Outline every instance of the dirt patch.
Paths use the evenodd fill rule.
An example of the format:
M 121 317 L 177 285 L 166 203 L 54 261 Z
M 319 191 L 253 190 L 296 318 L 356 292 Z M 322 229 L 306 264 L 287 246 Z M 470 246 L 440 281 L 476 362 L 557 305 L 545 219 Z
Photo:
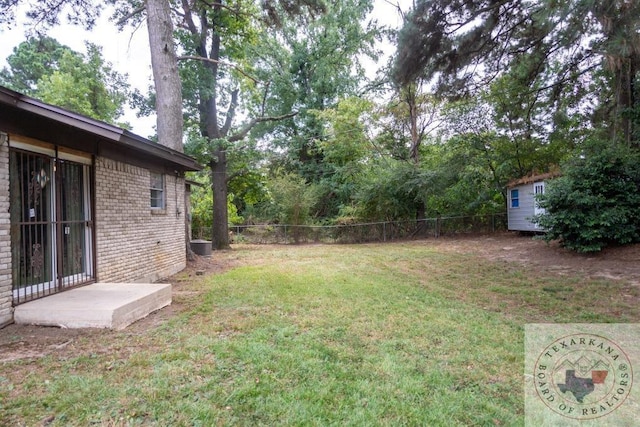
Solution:
M 120 331 L 92 329 L 67 329 L 43 327 L 10 325 L 0 330 L 0 363 L 18 360 L 29 360 L 53 354 L 60 358 L 72 357 L 81 354 L 111 354 L 115 358 L 132 354 L 142 343 L 148 350 L 160 345 L 147 336 L 149 330 L 164 323 L 187 307 L 192 299 L 199 298 L 200 291 L 197 285 L 201 277 L 226 271 L 234 265 L 228 256 L 214 254 L 211 258 L 199 257 L 189 263 L 185 270 L 163 281 L 173 284 L 173 302 L 170 306 L 156 312 Z M 431 245 L 445 252 L 471 254 L 488 260 L 520 263 L 545 274 L 578 275 L 588 278 L 602 278 L 623 281 L 630 287 L 640 287 L 640 245 L 606 249 L 599 254 L 583 255 L 571 252 L 554 243 L 549 243 L 512 233 L 483 236 L 460 236 L 426 240 L 419 243 Z M 139 342 L 144 337 L 144 343 Z
M 0 363 L 18 360 L 39 358 L 52 354 L 63 357 L 81 354 L 97 354 L 117 352 L 135 352 L 134 343 L 151 328 L 158 326 L 185 309 L 185 301 L 190 297 L 197 298 L 198 294 L 193 285 L 200 277 L 225 271 L 233 265 L 224 256 L 220 259 L 196 256 L 194 260 L 187 263 L 187 268 L 174 276 L 159 281 L 172 284 L 173 301 L 171 305 L 153 313 L 129 326 L 124 331 L 114 331 L 103 329 L 69 329 L 54 327 L 28 326 L 11 324 L 0 330 Z
M 445 238 L 430 241 L 444 251 L 451 251 L 461 253 L 471 253 L 489 260 L 500 260 L 519 263 L 528 266 L 532 269 L 564 275 L 573 274 L 578 274 L 587 278 L 601 278 L 624 281 L 633 286 L 640 286 L 640 244 L 618 247 L 607 248 L 599 253 L 593 254 L 579 254 L 561 247 L 558 243 L 554 242 L 548 244 L 531 236 L 514 233 L 504 233 L 495 235 Z

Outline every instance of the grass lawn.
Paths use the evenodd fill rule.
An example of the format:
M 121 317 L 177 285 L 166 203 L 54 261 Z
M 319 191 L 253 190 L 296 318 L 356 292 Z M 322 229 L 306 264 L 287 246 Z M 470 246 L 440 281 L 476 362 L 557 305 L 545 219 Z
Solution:
M 592 295 L 606 287 L 615 296 L 618 282 L 528 272 L 525 266 L 502 261 L 490 262 L 470 254 L 441 251 L 425 242 L 376 245 L 286 246 L 239 246 L 232 251 L 213 255 L 234 261 L 235 267 L 221 274 L 205 276 L 184 284 L 174 300 L 185 309 L 162 325 L 140 334 L 105 331 L 100 353 L 86 350 L 0 364 L 0 425 L 158 425 L 162 426 L 263 425 L 339 426 L 408 425 L 450 426 L 461 425 L 511 426 L 523 424 L 523 324 L 532 321 L 561 322 L 616 322 L 639 321 L 638 307 L 625 306 L 623 298 L 594 303 Z M 77 343 L 79 349 L 91 348 L 94 342 Z

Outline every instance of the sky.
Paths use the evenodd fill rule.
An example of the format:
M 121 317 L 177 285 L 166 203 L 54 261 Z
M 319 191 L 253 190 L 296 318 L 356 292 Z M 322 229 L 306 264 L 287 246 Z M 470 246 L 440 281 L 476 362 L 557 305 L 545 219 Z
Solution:
M 128 80 L 132 87 L 139 89 L 142 93 L 146 93 L 148 86 L 152 84 L 151 65 L 146 27 L 141 27 L 134 32 L 130 29 L 126 29 L 121 32 L 108 20 L 109 14 L 104 12 L 93 31 L 87 31 L 77 26 L 64 24 L 49 30 L 47 34 L 75 51 L 86 53 L 85 40 L 102 47 L 102 54 L 106 61 L 111 63 L 114 69 L 120 73 L 128 75 Z M 12 30 L 0 30 L 0 68 L 7 66 L 6 58 L 10 55 L 15 47 L 25 40 L 24 20 L 19 14 L 16 16 L 17 24 Z M 137 118 L 134 111 L 127 109 L 123 119 L 132 125 L 134 133 L 147 137 L 154 134 L 155 117 Z
M 134 30 L 126 27 L 121 33 L 109 20 L 109 11 L 105 10 L 93 31 L 85 31 L 80 27 L 64 24 L 49 30 L 48 35 L 74 50 L 85 53 L 85 40 L 102 47 L 102 54 L 106 61 L 111 63 L 112 67 L 121 74 L 127 74 L 132 89 L 138 89 L 143 93 L 147 93 L 147 88 L 153 83 L 146 25 Z M 15 47 L 25 40 L 24 18 L 19 12 L 16 17 L 17 23 L 12 29 L 0 29 L 0 68 L 7 66 L 6 59 L 12 52 Z M 391 2 L 386 0 L 374 0 L 374 9 L 371 17 L 377 20 L 382 25 L 397 27 L 401 25 L 401 20 Z M 137 118 L 134 111 L 127 109 L 122 120 L 131 123 L 133 132 L 147 138 L 154 134 L 155 116 Z M 411 3 L 411 0 L 392 0 L 393 3 L 399 2 L 405 11 Z M 387 45 L 382 47 L 387 54 L 392 54 L 393 48 Z M 383 64 L 385 60 L 381 59 L 378 63 Z M 375 63 L 370 66 L 375 67 Z

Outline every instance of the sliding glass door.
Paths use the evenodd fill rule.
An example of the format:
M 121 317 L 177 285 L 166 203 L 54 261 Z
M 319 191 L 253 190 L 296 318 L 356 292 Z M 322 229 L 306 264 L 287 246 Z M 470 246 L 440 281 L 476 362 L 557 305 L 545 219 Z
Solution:
M 14 301 L 18 303 L 60 291 L 67 287 L 86 283 L 94 278 L 89 175 L 90 169 L 88 165 L 33 152 L 12 149 L 10 155 L 10 202 L 13 282 Z

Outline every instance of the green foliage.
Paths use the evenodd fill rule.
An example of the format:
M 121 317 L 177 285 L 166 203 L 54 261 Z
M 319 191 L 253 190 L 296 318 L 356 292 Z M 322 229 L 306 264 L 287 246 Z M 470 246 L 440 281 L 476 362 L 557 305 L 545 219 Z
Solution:
M 514 175 L 513 179 L 535 172 L 546 171 L 550 166 L 559 164 L 563 157 L 581 142 L 581 125 L 588 121 L 587 117 L 580 116 L 580 112 L 573 109 L 572 101 L 566 97 L 554 104 L 554 100 L 542 95 L 538 90 L 551 78 L 546 75 L 537 76 L 530 82 L 530 69 L 536 66 L 536 61 L 523 59 L 513 64 L 513 68 L 492 83 L 489 90 L 480 97 L 481 102 L 487 102 L 491 107 L 491 117 L 496 131 L 503 136 L 500 157 L 509 154 Z M 577 84 L 572 88 L 579 93 L 583 88 Z
M 256 67 L 256 75 L 259 79 L 271 82 L 269 89 L 272 96 L 266 97 L 264 107 L 268 115 L 279 115 L 297 111 L 297 116 L 273 124 L 269 123 L 256 128 L 256 135 L 270 135 L 274 147 L 283 152 L 274 168 L 283 166 L 288 170 L 299 174 L 310 182 L 317 182 L 332 171 L 325 161 L 322 145 L 325 140 L 326 119 L 318 116 L 317 112 L 336 107 L 341 100 L 355 95 L 365 79 L 363 67 L 358 59 L 359 55 L 374 56 L 373 45 L 379 31 L 372 25 L 368 25 L 363 21 L 373 6 L 370 0 L 341 0 L 326 3 L 326 13 L 316 17 L 305 14 L 294 20 L 286 21 L 273 37 L 265 38 L 257 47 L 260 60 Z
M 86 43 L 87 55 L 78 53 L 48 37 L 30 39 L 20 44 L 7 59 L 9 66 L 0 72 L 0 83 L 14 89 L 47 102 L 108 123 L 117 124 L 117 120 L 123 113 L 123 107 L 128 97 L 129 89 L 126 77 L 114 71 L 102 57 L 101 48 L 91 43 Z
M 255 2 L 238 2 L 233 8 L 219 7 L 196 1 L 181 11 L 187 21 L 176 29 L 176 38 L 184 54 L 216 61 L 183 60 L 179 63 L 185 109 L 188 113 L 185 118 L 185 128 L 193 127 L 202 132 L 209 132 L 212 139 L 229 136 L 229 129 L 226 134 L 219 129 L 217 134 L 207 129 L 207 120 L 210 120 L 204 107 L 207 103 L 215 102 L 217 111 L 221 113 L 229 109 L 233 91 L 240 88 L 243 96 L 249 98 L 255 95 L 256 84 L 246 76 L 251 74 L 255 59 L 252 48 L 263 36 L 264 29 L 256 18 L 258 12 Z M 185 23 L 191 18 L 199 25 L 206 25 L 206 30 L 201 31 Z M 221 128 L 221 124 L 215 124 Z
M 429 193 L 435 189 L 434 181 L 438 178 L 435 173 L 426 169 L 421 169 L 410 163 L 402 161 L 390 161 L 377 164 L 372 167 L 362 185 L 357 191 L 354 197 L 357 204 L 357 215 L 360 220 L 368 220 L 373 221 L 386 220 L 390 221 L 406 219 L 415 219 L 416 209 L 417 204 L 424 204 Z
M 372 126 L 370 115 L 373 106 L 371 102 L 362 98 L 351 97 L 339 101 L 335 108 L 313 111 L 316 117 L 326 123 L 323 137 L 317 142 L 317 149 L 323 160 L 324 174 L 315 182 L 321 195 L 315 210 L 320 217 L 334 217 L 344 207 L 351 205 L 354 193 L 361 184 L 366 167 L 366 162 L 370 157 L 372 148 L 367 130 Z
M 427 203 L 428 212 L 430 216 L 443 215 L 471 215 L 503 212 L 505 203 L 502 193 L 502 188 L 510 178 L 508 173 L 510 169 L 507 157 L 502 159 L 499 152 L 491 146 L 500 146 L 502 138 L 491 132 L 471 133 L 455 136 L 442 143 L 429 146 L 424 156 L 427 166 L 437 174 L 437 185 L 430 191 Z
M 311 210 L 317 201 L 318 194 L 315 186 L 307 184 L 304 179 L 294 174 L 286 174 L 272 179 L 267 183 L 272 200 L 272 202 L 266 210 L 271 218 L 273 218 L 279 223 L 291 225 L 302 225 L 309 224 L 311 217 Z
M 550 182 L 538 204 L 547 211 L 534 219 L 547 232 L 543 239 L 548 241 L 559 239 L 564 246 L 578 252 L 597 252 L 609 245 L 634 243 L 640 241 L 640 217 L 637 212 L 640 205 L 640 154 L 637 150 L 624 145 L 602 140 L 594 140 L 585 145 L 583 153 L 577 158 L 563 167 L 563 176 Z
M 27 95 L 35 96 L 37 89 L 37 82 L 57 68 L 57 64 L 65 53 L 70 51 L 70 48 L 61 44 L 54 39 L 49 37 L 42 37 L 28 40 L 22 43 L 13 49 L 13 53 L 6 58 L 9 68 L 3 68 L 0 72 L 0 84 L 11 88 Z
M 66 22 L 75 25 L 80 25 L 89 30 L 93 28 L 104 6 L 99 2 L 91 0 L 23 0 L 19 1 L 13 0 L 2 0 L 0 3 L 0 25 L 4 27 L 7 26 L 10 28 L 15 24 L 15 19 L 16 15 L 26 17 L 29 24 L 33 25 L 36 29 L 41 30 L 48 27 L 52 27 L 60 24 L 60 15 L 65 15 Z M 108 0 L 108 2 L 114 2 L 118 0 Z
M 486 148 L 501 138 L 492 133 L 459 135 L 444 142 L 425 145 L 422 150 L 420 164 L 415 164 L 411 161 L 384 159 L 371 164 L 364 176 L 360 181 L 360 186 L 354 190 L 354 207 L 342 214 L 352 216 L 361 221 L 398 220 L 415 219 L 418 207 L 422 205 L 426 207 L 424 214 L 426 218 L 435 217 L 439 215 L 470 215 L 500 212 L 504 210 L 504 200 L 501 189 L 508 179 L 508 175 L 498 171 L 499 167 L 493 152 Z
M 452 6 L 450 0 L 421 0 L 407 17 L 399 36 L 398 51 L 393 72 L 395 79 L 402 83 L 408 83 L 417 77 L 424 78 L 433 83 L 439 93 L 457 97 L 482 92 L 490 84 L 505 77 L 503 94 L 508 108 L 499 114 L 516 135 L 528 139 L 547 131 L 551 123 L 568 125 L 576 117 L 582 116 L 582 123 L 571 123 L 574 132 L 589 126 L 588 116 L 598 111 L 612 138 L 624 139 L 628 143 L 634 140 L 636 123 L 625 116 L 625 112 L 636 109 L 638 103 L 636 78 L 640 69 L 638 21 L 640 2 L 614 2 L 607 0 L 583 0 L 565 1 L 545 0 L 526 2 L 520 0 L 457 2 Z M 595 91 L 589 87 L 605 73 L 607 82 Z
M 257 17 L 257 2 L 238 2 L 232 5 L 219 0 L 212 2 L 182 2 L 180 6 L 182 10 L 177 12 L 179 23 L 176 27 L 176 35 L 184 56 L 180 62 L 183 100 L 186 112 L 184 126 L 191 137 L 197 135 L 190 151 L 204 159 L 203 163 L 211 167 L 211 184 L 214 196 L 212 236 L 214 248 L 221 249 L 229 246 L 227 229 L 230 212 L 222 205 L 229 200 L 229 183 L 234 176 L 247 176 L 248 164 L 244 155 L 238 162 L 236 154 L 245 152 L 242 145 L 248 133 L 260 117 L 248 113 L 255 98 L 257 82 L 252 76 L 252 67 L 257 59 L 251 48 L 264 34 L 265 28 Z M 238 128 L 236 113 L 242 107 L 246 123 Z
M 349 163 L 360 161 L 367 153 L 370 146 L 365 127 L 364 116 L 372 110 L 373 103 L 363 98 L 351 97 L 339 101 L 336 107 L 322 111 L 315 110 L 311 111 L 329 124 L 327 139 L 319 143 L 325 160 L 339 166 L 343 166 Z
M 211 239 L 210 233 L 213 223 L 213 195 L 207 169 L 204 170 L 200 172 L 191 174 L 189 179 L 201 185 L 191 185 L 191 209 L 192 221 L 191 226 L 195 235 L 204 234 L 200 237 Z M 228 196 L 227 204 L 229 215 L 229 224 L 240 224 L 244 222 L 244 218 L 238 214 L 238 211 L 233 201 L 234 196 L 231 192 Z

